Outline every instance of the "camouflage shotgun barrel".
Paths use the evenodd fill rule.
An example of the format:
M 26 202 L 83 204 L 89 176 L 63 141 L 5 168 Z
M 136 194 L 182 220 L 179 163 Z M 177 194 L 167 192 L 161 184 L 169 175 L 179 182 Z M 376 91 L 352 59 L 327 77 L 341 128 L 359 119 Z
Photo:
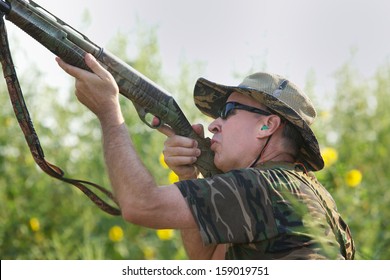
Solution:
M 28 34 L 53 53 L 69 64 L 91 71 L 85 63 L 84 58 L 86 53 L 90 53 L 112 74 L 118 85 L 120 93 L 132 101 L 142 121 L 150 127 L 155 128 L 145 119 L 149 114 L 158 117 L 161 124 L 166 124 L 172 128 L 176 134 L 192 138 L 197 141 L 202 152 L 196 163 L 198 169 L 205 178 L 221 172 L 213 164 L 214 155 L 210 149 L 210 139 L 205 139 L 198 136 L 193 130 L 191 125 L 178 105 L 172 96 L 153 82 L 124 62 L 95 44 L 82 34 L 43 8 L 33 1 L 17 0 L 0 0 L 0 11 L 5 14 L 5 18 L 17 26 Z

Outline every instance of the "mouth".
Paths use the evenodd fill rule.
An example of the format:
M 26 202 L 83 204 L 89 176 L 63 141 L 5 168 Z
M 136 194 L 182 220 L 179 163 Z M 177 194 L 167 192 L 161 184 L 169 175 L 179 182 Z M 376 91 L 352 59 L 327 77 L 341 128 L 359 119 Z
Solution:
M 213 150 L 215 149 L 215 144 L 219 143 L 214 139 L 211 139 L 210 143 L 211 145 L 210 144 L 210 149 Z

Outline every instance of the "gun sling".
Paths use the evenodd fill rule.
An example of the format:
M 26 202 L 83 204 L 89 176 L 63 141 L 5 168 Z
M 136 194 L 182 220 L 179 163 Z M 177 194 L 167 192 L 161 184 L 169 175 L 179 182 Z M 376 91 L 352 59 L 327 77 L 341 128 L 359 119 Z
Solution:
M 8 41 L 6 29 L 2 14 L 0 12 L 0 58 L 9 94 L 13 108 L 19 124 L 25 136 L 26 141 L 33 157 L 35 161 L 44 172 L 53 177 L 73 185 L 82 191 L 93 202 L 102 210 L 111 215 L 120 215 L 121 213 L 119 209 L 110 205 L 102 199 L 89 188 L 87 186 L 95 188 L 101 192 L 111 200 L 117 204 L 111 192 L 96 184 L 86 181 L 73 179 L 64 177 L 65 173 L 58 167 L 46 161 L 38 136 L 35 130 L 25 102 L 12 59 Z

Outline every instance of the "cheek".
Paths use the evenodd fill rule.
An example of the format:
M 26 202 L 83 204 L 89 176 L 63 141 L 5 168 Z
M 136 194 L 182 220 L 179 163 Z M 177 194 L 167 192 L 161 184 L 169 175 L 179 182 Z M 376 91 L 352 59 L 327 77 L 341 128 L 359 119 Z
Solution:
M 246 146 L 250 143 L 251 143 L 252 139 L 255 139 L 256 135 L 254 133 L 253 127 L 252 127 L 248 125 L 237 125 L 229 127 L 229 129 L 226 129 L 224 136 L 224 140 L 225 140 L 231 144 L 237 146 Z
M 250 148 L 253 144 L 255 137 L 251 132 L 252 129 L 246 126 L 234 126 L 226 127 L 222 134 L 222 151 L 225 156 L 231 158 L 231 159 L 244 157 L 250 150 Z

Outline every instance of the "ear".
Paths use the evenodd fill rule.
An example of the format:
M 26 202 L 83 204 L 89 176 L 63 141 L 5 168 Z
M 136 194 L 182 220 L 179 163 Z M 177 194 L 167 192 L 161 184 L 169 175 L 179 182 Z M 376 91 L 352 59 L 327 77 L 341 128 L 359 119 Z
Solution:
M 258 124 L 257 132 L 258 138 L 263 138 L 268 137 L 274 133 L 280 126 L 282 122 L 281 118 L 279 116 L 275 115 L 271 115 L 269 116 L 261 119 Z

